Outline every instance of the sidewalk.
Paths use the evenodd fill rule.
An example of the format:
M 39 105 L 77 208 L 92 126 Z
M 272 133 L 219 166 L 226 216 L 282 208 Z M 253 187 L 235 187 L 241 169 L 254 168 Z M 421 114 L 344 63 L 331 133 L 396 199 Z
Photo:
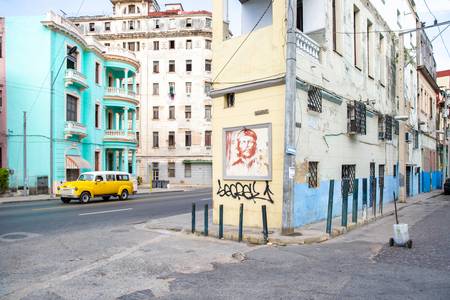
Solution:
M 8 195 L 4 195 L 0 196 L 0 204 L 23 202 L 39 201 L 58 200 L 61 198 L 57 197 L 51 198 L 50 194 L 34 195 L 24 196 L 17 193 L 9 193 Z M 136 195 L 132 195 L 129 197 L 136 198 L 142 198 L 148 195 L 153 194 L 159 193 L 178 192 L 183 192 L 188 189 L 174 188 L 165 189 L 161 188 L 154 188 L 150 190 L 149 188 L 139 188 Z
M 332 230 L 331 234 L 326 234 L 326 220 L 306 225 L 296 229 L 293 234 L 287 236 L 276 230 L 269 229 L 269 234 L 268 243 L 279 245 L 320 243 L 343 234 L 358 227 L 371 223 L 386 216 L 390 216 L 394 214 L 394 202 L 384 204 L 382 215 L 378 210 L 376 216 L 373 216 L 371 208 L 369 208 L 366 219 L 362 219 L 362 211 L 358 211 L 358 223 L 351 223 L 352 217 L 350 212 L 347 219 L 347 227 L 341 227 L 341 217 L 335 217 L 332 221 Z M 191 235 L 191 213 L 148 221 L 145 226 L 149 229 L 180 231 Z M 262 232 L 262 228 L 243 228 L 243 242 L 254 244 L 266 244 Z M 442 190 L 436 190 L 429 193 L 424 193 L 407 199 L 407 203 L 401 203 L 397 202 L 397 208 L 399 211 L 422 200 L 433 197 L 442 193 Z M 204 211 L 201 209 L 197 209 L 195 234 L 199 236 L 204 236 Z M 208 213 L 208 237 L 218 238 L 219 234 L 219 226 L 212 223 L 212 210 L 210 209 Z M 224 226 L 223 233 L 224 239 L 238 241 L 238 228 L 233 226 Z

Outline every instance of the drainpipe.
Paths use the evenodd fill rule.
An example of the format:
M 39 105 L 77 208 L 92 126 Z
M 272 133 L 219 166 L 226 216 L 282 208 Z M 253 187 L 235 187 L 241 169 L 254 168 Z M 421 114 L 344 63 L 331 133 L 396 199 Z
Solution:
M 285 123 L 284 138 L 285 136 L 284 151 L 283 182 L 283 195 L 282 218 L 282 234 L 288 234 L 293 232 L 294 228 L 294 218 L 293 214 L 294 206 L 294 190 L 295 160 L 295 155 L 296 151 L 295 146 L 295 112 L 296 90 L 296 6 L 296 0 L 286 0 L 286 19 L 287 25 L 286 60 L 285 95 Z

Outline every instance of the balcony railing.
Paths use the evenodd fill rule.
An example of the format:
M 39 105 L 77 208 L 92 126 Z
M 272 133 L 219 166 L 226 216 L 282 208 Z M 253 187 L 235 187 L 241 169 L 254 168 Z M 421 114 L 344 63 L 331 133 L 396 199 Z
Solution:
M 125 57 L 132 60 L 137 61 L 136 54 L 126 49 L 118 47 L 106 47 L 106 55 L 116 56 L 120 56 Z
M 109 87 L 107 87 L 105 91 L 105 96 L 126 98 L 132 101 L 136 104 L 138 104 L 138 94 L 135 93 L 131 91 L 127 91 L 123 88 Z
M 109 130 L 105 130 L 104 140 L 116 140 L 114 141 L 120 140 L 130 142 L 136 142 L 136 134 L 137 133 L 133 132 L 128 131 L 126 134 L 125 130 L 121 130 L 107 129 Z
M 76 70 L 72 69 L 67 69 L 65 75 L 65 79 L 66 85 L 74 84 L 77 85 L 83 89 L 87 88 L 88 86 L 87 80 L 85 76 L 80 72 Z
M 319 60 L 320 50 L 320 45 L 315 41 L 302 32 L 298 30 L 296 32 L 296 42 L 297 48 L 301 50 L 316 59 Z
M 64 132 L 66 136 L 66 138 L 71 136 L 76 135 L 82 138 L 86 136 L 87 136 L 87 132 L 86 128 L 83 124 L 73 121 L 66 121 Z

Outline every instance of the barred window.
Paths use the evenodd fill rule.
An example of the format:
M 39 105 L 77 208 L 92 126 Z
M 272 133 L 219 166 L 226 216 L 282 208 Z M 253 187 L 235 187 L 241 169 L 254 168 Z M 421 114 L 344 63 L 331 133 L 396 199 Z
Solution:
M 381 165 L 380 163 L 379 168 L 379 186 L 384 186 L 384 179 L 385 169 L 385 165 Z
M 385 139 L 390 141 L 391 139 L 392 141 L 392 134 L 393 118 L 390 116 L 386 115 L 385 118 Z
M 175 177 L 175 163 L 173 162 L 169 162 L 168 165 L 168 177 Z
M 344 192 L 344 181 L 348 181 L 348 192 L 346 193 L 351 194 L 353 191 L 353 189 L 355 177 L 355 173 L 356 165 L 342 165 L 342 175 L 341 173 L 342 179 L 342 192 Z
M 384 140 L 385 138 L 385 126 L 384 117 L 383 115 L 379 115 L 378 118 L 378 139 L 380 140 Z
M 416 130 L 414 130 L 414 149 L 418 149 L 419 147 L 419 132 Z
M 320 89 L 314 86 L 310 86 L 309 90 L 308 91 L 308 109 L 314 111 L 321 113 L 322 111 L 322 94 Z
M 353 134 L 357 134 L 366 135 L 366 107 L 364 103 L 358 101 L 354 101 L 353 104 L 347 104 L 347 129 L 348 133 Z
M 310 188 L 314 188 L 318 187 L 318 162 L 309 162 L 308 165 L 309 176 L 308 181 L 308 187 Z

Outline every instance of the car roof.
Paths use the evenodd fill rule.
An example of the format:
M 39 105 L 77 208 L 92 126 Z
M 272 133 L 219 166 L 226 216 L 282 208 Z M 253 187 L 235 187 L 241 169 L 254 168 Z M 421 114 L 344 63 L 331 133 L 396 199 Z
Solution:
M 92 175 L 104 175 L 113 174 L 126 175 L 130 175 L 129 173 L 120 171 L 94 171 L 90 172 L 85 172 L 81 174 L 84 175 L 82 174 Z

